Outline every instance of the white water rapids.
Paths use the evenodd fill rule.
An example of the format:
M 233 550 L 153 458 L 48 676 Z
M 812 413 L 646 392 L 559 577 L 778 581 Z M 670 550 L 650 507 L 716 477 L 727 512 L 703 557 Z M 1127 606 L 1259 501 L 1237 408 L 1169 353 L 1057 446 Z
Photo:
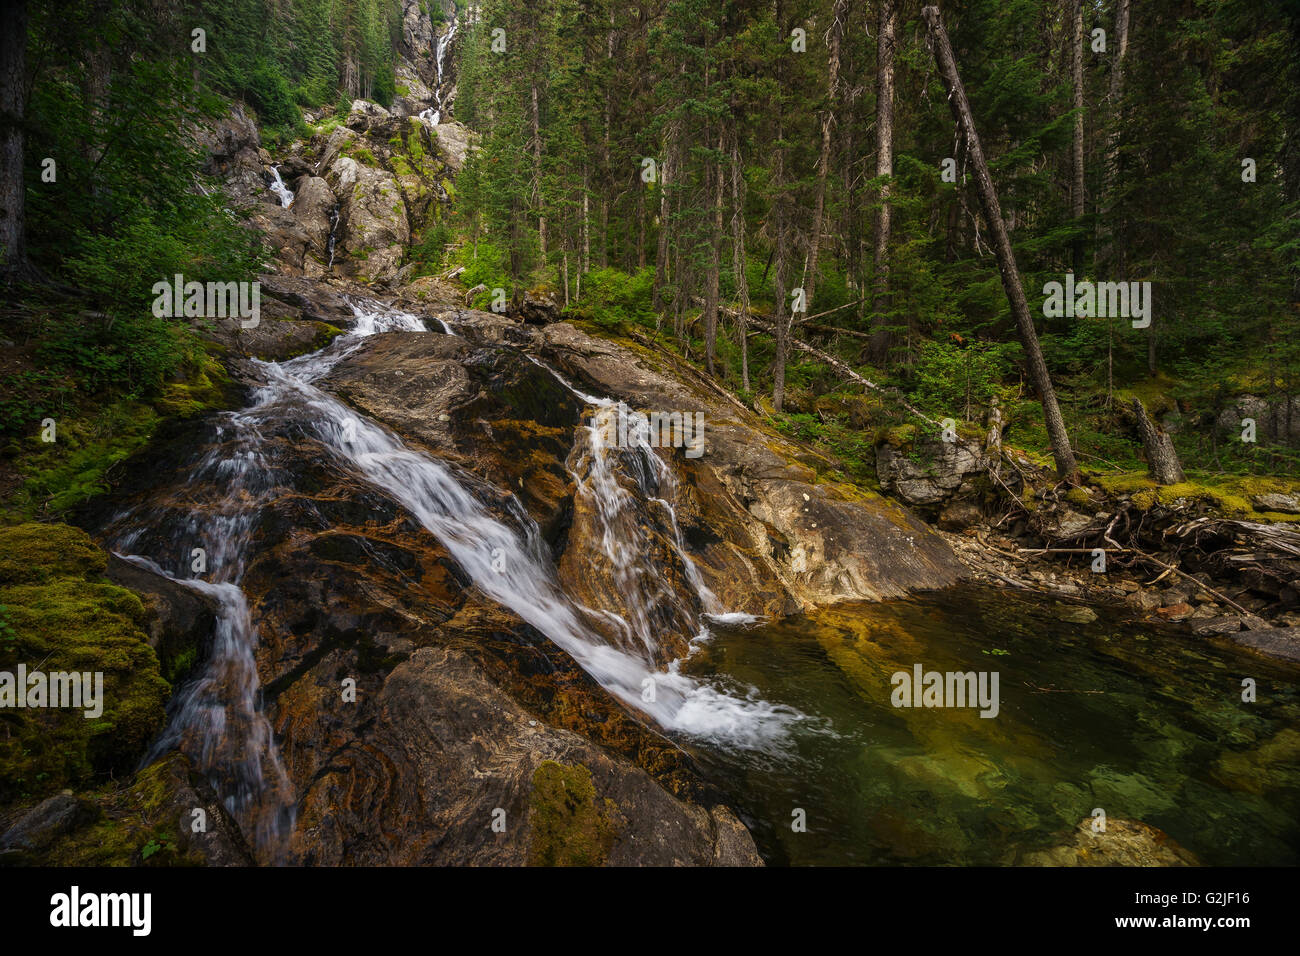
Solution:
M 622 613 L 585 608 L 566 594 L 556 575 L 552 554 L 521 504 L 510 496 L 501 516 L 493 513 L 472 491 L 479 481 L 406 444 L 396 434 L 358 413 L 314 384 L 372 334 L 390 331 L 426 332 L 418 317 L 371 303 L 354 307 L 355 325 L 324 350 L 281 363 L 254 362 L 264 381 L 245 410 L 218 416 L 218 441 L 193 465 L 187 487 L 213 487 L 225 493 L 218 507 L 186 518 L 187 532 L 207 550 L 207 579 L 174 578 L 216 599 L 221 608 L 214 643 L 202 672 L 173 700 L 169 722 L 149 758 L 180 748 L 214 781 L 229 808 L 271 856 L 293 829 L 293 799 L 269 723 L 262 713 L 254 652 L 259 636 L 239 583 L 250 556 L 251 532 L 259 510 L 283 485 L 261 451 L 275 424 L 289 422 L 323 442 L 343 467 L 399 501 L 449 552 L 477 588 L 552 640 L 608 691 L 667 730 L 706 740 L 729 749 L 780 750 L 791 725 L 805 719 L 798 711 L 680 674 L 677 660 L 664 668 L 655 664 L 657 639 L 649 608 L 666 587 L 643 542 L 626 530 L 637 528 L 632 495 L 615 479 L 619 468 L 645 469 L 660 495 L 649 500 L 666 513 L 677 553 L 706 619 L 739 620 L 747 616 L 725 614 L 685 550 L 672 501 L 677 486 L 671 467 L 647 446 L 631 451 L 609 447 L 605 417 L 618 411 L 617 403 L 577 391 L 554 371 L 530 355 L 596 411 L 588 425 L 592 465 L 575 493 L 587 496 L 602 525 L 601 554 L 625 586 Z M 160 570 L 155 562 L 131 554 L 152 517 L 147 510 L 118 516 L 109 532 L 110 544 L 132 561 Z M 642 652 L 613 646 L 590 622 L 612 619 Z M 679 635 L 689 640 L 707 638 L 707 630 L 697 621 L 698 633 Z M 447 334 L 456 331 L 439 319 Z

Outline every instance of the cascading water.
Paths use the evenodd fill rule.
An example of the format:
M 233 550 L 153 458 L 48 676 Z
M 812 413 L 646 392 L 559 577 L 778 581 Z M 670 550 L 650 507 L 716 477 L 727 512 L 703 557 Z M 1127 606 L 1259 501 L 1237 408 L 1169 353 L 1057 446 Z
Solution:
M 284 489 L 284 481 L 264 451 L 269 438 L 288 425 L 321 441 L 341 467 L 391 495 L 440 541 L 479 590 L 546 635 L 612 694 L 666 728 L 735 748 L 779 749 L 790 725 L 806 718 L 798 712 L 680 674 L 676 662 L 656 663 L 656 641 L 648 610 L 662 596 L 655 569 L 633 543 L 613 540 L 635 503 L 617 477 L 624 468 L 639 470 L 638 482 L 652 478 L 676 550 L 704 617 L 721 611 L 685 551 L 671 501 L 676 489 L 670 468 L 650 448 L 614 449 L 600 443 L 601 416 L 618 407 L 615 402 L 576 392 L 598 411 L 590 424 L 591 480 L 579 484 L 609 532 L 601 547 L 630 583 L 620 612 L 588 609 L 565 592 L 554 571 L 554 560 L 535 523 L 512 495 L 494 513 L 484 501 L 502 502 L 500 491 L 432 456 L 409 447 L 391 431 L 361 415 L 314 384 L 372 334 L 389 331 L 424 332 L 425 324 L 415 316 L 368 303 L 354 306 L 353 328 L 321 351 L 283 362 L 252 362 L 263 379 L 247 409 L 217 417 L 217 440 L 189 471 L 184 504 L 147 505 L 118 515 L 104 531 L 112 549 L 214 598 L 221 609 L 212 646 L 202 672 L 172 701 L 169 724 L 152 749 L 150 760 L 174 748 L 186 753 L 208 777 L 267 859 L 278 860 L 294 822 L 293 795 L 269 723 L 262 712 L 256 662 L 257 628 L 240 585 L 261 508 Z M 180 567 L 192 552 L 171 545 L 177 539 L 202 542 L 208 566 L 207 580 L 183 577 Z M 615 646 L 602 631 L 612 621 L 618 630 L 636 637 L 640 646 Z M 173 562 L 149 560 L 143 553 L 179 552 Z M 444 332 L 456 333 L 440 318 Z
M 444 68 L 444 55 L 457 31 L 458 23 L 454 13 L 448 32 L 439 38 L 435 50 L 436 79 L 433 91 L 436 106 L 420 111 L 419 118 L 431 127 L 436 127 L 441 121 L 443 104 L 442 91 Z
M 294 200 L 294 194 L 282 181 L 278 166 L 272 166 L 271 170 L 273 178 L 270 188 L 279 198 L 281 202 L 282 208 L 289 208 Z
M 327 242 L 327 253 L 328 255 L 327 268 L 332 268 L 335 254 L 336 236 L 336 231 L 339 220 L 339 206 L 335 205 L 331 210 L 329 217 L 330 225 L 330 230 Z

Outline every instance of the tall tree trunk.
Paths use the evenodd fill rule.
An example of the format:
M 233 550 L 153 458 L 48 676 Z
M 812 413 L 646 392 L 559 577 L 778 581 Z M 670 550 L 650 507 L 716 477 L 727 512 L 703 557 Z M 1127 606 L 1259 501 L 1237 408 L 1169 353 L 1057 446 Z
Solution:
M 706 364 L 710 375 L 715 374 L 715 358 L 719 297 L 720 251 L 723 239 L 723 185 L 724 175 L 723 158 L 724 142 L 720 128 L 718 139 L 716 159 L 712 165 L 713 205 L 709 262 L 706 277 L 704 316 L 706 357 Z
M 786 278 L 787 264 L 786 231 L 783 212 L 777 210 L 774 217 L 776 234 L 775 239 L 775 261 L 774 282 L 775 304 L 774 316 L 775 336 L 775 350 L 773 374 L 773 408 L 778 414 L 783 410 L 786 366 L 789 348 L 790 324 L 786 316 Z M 778 198 L 778 204 L 784 203 Z
M 827 81 L 827 105 L 822 117 L 821 130 L 821 143 L 817 175 L 817 182 L 807 276 L 805 283 L 806 303 L 811 313 L 817 279 L 820 242 L 823 230 L 825 194 L 830 161 L 831 143 L 831 129 L 835 119 L 835 111 L 839 82 L 841 39 L 847 14 L 848 0 L 835 0 L 828 32 L 829 54 Z
M 1070 0 L 1073 31 L 1072 48 L 1072 74 L 1074 117 L 1071 198 L 1072 213 L 1076 229 L 1081 229 L 1085 209 L 1084 194 L 1084 147 L 1083 26 L 1082 0 Z M 1084 240 L 1081 233 L 1073 244 L 1073 266 L 1076 277 L 1082 280 L 1084 272 Z
M 663 289 L 668 280 L 669 244 L 669 219 L 668 184 L 674 147 L 675 131 L 671 125 L 666 135 L 664 160 L 657 172 L 657 182 L 659 193 L 659 209 L 658 238 L 655 273 L 652 292 L 652 308 L 662 316 L 664 304 L 663 299 Z
M 1107 224 L 1107 240 L 1100 259 L 1105 267 L 1112 268 L 1111 257 L 1113 253 L 1115 228 L 1114 219 L 1114 191 L 1119 172 L 1119 151 L 1121 107 L 1124 67 L 1128 45 L 1130 0 L 1118 0 L 1117 5 L 1113 48 L 1113 61 L 1109 81 L 1108 99 L 1109 109 L 1109 127 L 1103 176 L 1102 203 L 1103 214 L 1099 218 L 1099 230 L 1103 221 Z M 1115 273 L 1112 278 L 1119 281 L 1123 279 L 1122 273 Z
M 733 265 L 738 296 L 738 331 L 741 355 L 742 386 L 746 391 L 750 391 L 747 339 L 747 321 L 750 305 L 746 270 L 746 258 L 744 232 L 744 215 L 743 194 L 741 186 L 742 174 L 739 156 L 738 136 L 733 122 L 731 133 L 731 177 L 733 248 Z
M 609 198 L 613 191 L 615 177 L 612 171 L 610 142 L 612 122 L 612 102 L 614 82 L 613 66 L 615 39 L 615 13 L 612 4 L 609 10 L 609 26 L 606 39 L 606 58 L 610 68 L 606 80 L 606 91 L 604 103 L 604 112 L 602 165 L 604 172 L 606 188 L 601 198 L 600 227 L 600 253 L 599 264 L 603 268 L 608 265 L 609 229 Z
M 29 15 L 26 0 L 6 0 L 0 13 L 0 254 L 6 285 L 27 274 L 25 235 L 25 178 L 24 174 L 25 116 L 27 97 L 25 56 Z
M 1114 33 L 1113 60 L 1108 89 L 1109 125 L 1105 162 L 1103 172 L 1102 204 L 1103 214 L 1099 216 L 1098 229 L 1099 235 L 1104 221 L 1106 233 L 1099 260 L 1103 267 L 1110 271 L 1112 280 L 1124 281 L 1124 258 L 1122 245 L 1116 242 L 1117 233 L 1114 194 L 1119 174 L 1119 149 L 1124 66 L 1128 47 L 1130 0 L 1118 0 Z M 1112 408 L 1114 379 L 1114 319 L 1107 315 L 1107 384 L 1106 409 Z
M 590 214 L 590 203 L 589 172 L 587 166 L 584 162 L 583 171 L 582 216 L 582 256 L 579 266 L 579 283 L 581 275 L 591 270 Z
M 531 86 L 531 110 L 533 169 L 533 188 L 532 195 L 534 207 L 537 211 L 538 221 L 540 256 L 544 266 L 547 256 L 547 244 L 546 219 L 542 208 L 541 185 L 542 178 L 541 159 L 542 142 L 540 132 L 539 90 L 535 79 Z
M 893 177 L 893 115 L 896 12 L 895 0 L 879 0 L 879 18 L 877 42 L 877 177 Z M 888 359 L 891 337 L 889 329 L 889 273 L 888 250 L 891 225 L 890 184 L 887 180 L 882 187 L 874 240 L 874 294 L 873 298 L 874 330 L 869 349 L 870 362 L 883 367 Z
M 1020 334 L 1030 379 L 1039 395 L 1058 473 L 1063 478 L 1077 475 L 1078 467 L 1033 323 L 996 193 L 951 46 L 938 7 L 928 6 L 923 9 L 923 16 L 928 26 L 933 51 L 953 115 L 965 137 L 985 218 L 993 238 L 993 246 L 1005 291 Z

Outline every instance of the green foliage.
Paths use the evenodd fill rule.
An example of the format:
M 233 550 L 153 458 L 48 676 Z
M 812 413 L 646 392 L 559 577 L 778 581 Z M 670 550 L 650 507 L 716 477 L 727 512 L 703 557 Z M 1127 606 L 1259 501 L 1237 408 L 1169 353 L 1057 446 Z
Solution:
M 653 269 L 645 268 L 631 276 L 615 268 L 593 270 L 583 278 L 582 298 L 570 307 L 569 312 L 579 318 L 591 320 L 604 327 L 612 329 L 625 325 L 653 326 L 654 314 L 652 305 Z
M 249 101 L 266 125 L 293 129 L 301 125 L 301 115 L 295 102 L 294 94 L 284 76 L 274 67 L 263 61 L 259 61 L 248 75 L 244 92 Z
M 920 356 L 913 372 L 913 393 L 923 406 L 937 415 L 971 420 L 972 413 L 987 406 L 991 398 L 1004 392 L 1000 384 L 1015 365 L 1020 351 L 1018 344 L 970 343 L 960 345 L 928 340 L 921 345 Z

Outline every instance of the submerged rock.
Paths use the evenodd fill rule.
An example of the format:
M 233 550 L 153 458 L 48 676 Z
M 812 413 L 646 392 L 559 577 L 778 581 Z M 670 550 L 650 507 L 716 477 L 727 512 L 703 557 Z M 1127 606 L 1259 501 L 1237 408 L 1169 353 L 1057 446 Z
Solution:
M 1041 866 L 1200 866 L 1200 860 L 1162 831 L 1143 822 L 1112 818 L 1107 819 L 1104 832 L 1094 833 L 1092 818 L 1085 818 L 1075 829 L 1071 838 L 1056 848 L 1028 852 L 1015 861 L 1020 865 Z

